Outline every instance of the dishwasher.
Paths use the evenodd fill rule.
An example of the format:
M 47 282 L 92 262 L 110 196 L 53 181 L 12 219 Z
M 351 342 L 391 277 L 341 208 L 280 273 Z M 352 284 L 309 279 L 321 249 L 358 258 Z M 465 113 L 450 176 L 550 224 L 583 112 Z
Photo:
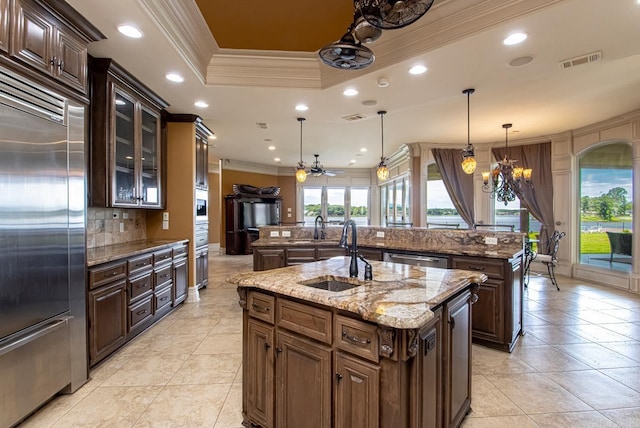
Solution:
M 383 256 L 383 261 L 397 263 L 426 267 L 436 267 L 445 269 L 448 268 L 448 257 L 440 255 L 419 254 L 403 253 L 395 253 L 385 252 Z

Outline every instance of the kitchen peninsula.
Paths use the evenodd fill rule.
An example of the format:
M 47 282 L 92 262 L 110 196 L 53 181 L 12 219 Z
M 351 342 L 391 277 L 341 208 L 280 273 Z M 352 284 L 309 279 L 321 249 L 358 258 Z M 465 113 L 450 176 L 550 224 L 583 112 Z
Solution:
M 473 311 L 473 342 L 508 352 L 512 350 L 523 331 L 522 318 L 523 278 L 522 263 L 525 234 L 521 233 L 445 229 L 365 227 L 358 227 L 358 253 L 370 261 L 381 260 L 447 268 L 471 270 L 486 274 L 489 280 L 481 285 L 478 291 L 479 300 Z M 314 227 L 269 226 L 260 228 L 259 239 L 253 243 L 254 270 L 264 270 L 327 259 L 331 257 L 347 254 L 345 249 L 338 247 L 341 229 L 330 227 L 325 230 L 325 239 L 314 240 Z
M 349 257 L 337 257 L 332 259 L 264 272 L 247 272 L 229 278 L 228 282 L 237 285 L 243 312 L 243 416 L 245 426 L 366 427 L 425 427 L 458 426 L 470 408 L 471 392 L 471 305 L 476 298 L 474 285 L 487 281 L 487 276 L 480 272 L 421 267 L 372 261 L 373 281 L 364 281 L 349 277 Z

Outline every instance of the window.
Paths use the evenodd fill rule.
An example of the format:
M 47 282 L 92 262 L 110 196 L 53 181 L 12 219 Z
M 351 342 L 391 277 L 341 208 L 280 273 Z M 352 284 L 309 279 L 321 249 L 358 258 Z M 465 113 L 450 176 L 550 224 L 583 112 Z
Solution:
M 367 225 L 370 223 L 369 216 L 369 187 L 356 188 L 358 187 L 305 187 L 303 189 L 302 203 L 303 209 L 303 219 L 306 226 L 312 226 L 317 216 L 321 214 L 326 221 L 335 224 L 343 224 L 345 220 L 352 219 L 359 225 Z
M 631 238 L 633 194 L 632 177 L 632 158 L 631 145 L 624 143 L 608 143 L 592 148 L 579 157 L 579 222 L 580 226 L 579 243 L 579 259 L 581 264 L 586 264 L 608 269 L 631 272 L 632 260 L 630 244 Z
M 426 205 L 427 211 L 427 223 L 442 224 L 448 224 L 457 225 L 462 229 L 468 228 L 467 223 L 461 218 L 453 204 L 444 184 L 437 164 L 433 163 L 428 166 L 427 191 Z
M 411 218 L 409 208 L 410 206 L 409 177 L 405 176 L 390 181 L 382 185 L 380 189 L 381 197 L 381 224 L 386 226 L 395 223 L 411 223 Z
M 540 232 L 541 223 L 536 218 L 532 216 L 517 197 L 516 200 L 508 203 L 506 206 L 502 203 L 496 203 L 494 215 L 494 224 L 503 225 L 511 225 L 514 227 L 514 231 L 527 233 L 531 232 L 536 234 Z

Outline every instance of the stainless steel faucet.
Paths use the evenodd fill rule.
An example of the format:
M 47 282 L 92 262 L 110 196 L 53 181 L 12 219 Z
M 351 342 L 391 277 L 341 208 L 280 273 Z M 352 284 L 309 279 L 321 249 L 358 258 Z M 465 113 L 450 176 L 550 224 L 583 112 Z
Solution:
M 320 238 L 321 239 L 325 239 L 325 222 L 322 216 L 318 215 L 315 219 L 314 224 L 314 240 L 318 240 L 319 239 L 318 234 L 318 220 L 320 220 L 321 227 Z
M 352 232 L 350 253 L 351 257 L 349 272 L 349 276 L 353 278 L 357 278 L 358 274 L 358 269 L 357 260 L 358 256 L 357 245 L 357 239 L 356 224 L 354 220 L 348 220 L 344 225 L 339 244 L 339 246 L 344 248 L 348 248 L 348 243 L 347 239 L 348 229 L 350 225 Z

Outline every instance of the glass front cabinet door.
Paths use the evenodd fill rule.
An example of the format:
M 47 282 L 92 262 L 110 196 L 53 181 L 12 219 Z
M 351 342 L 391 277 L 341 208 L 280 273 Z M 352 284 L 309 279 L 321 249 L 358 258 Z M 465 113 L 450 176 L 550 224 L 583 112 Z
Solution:
M 160 208 L 161 204 L 160 119 L 159 113 L 147 107 L 141 102 L 122 89 L 115 86 L 113 99 L 112 182 L 111 206 Z

